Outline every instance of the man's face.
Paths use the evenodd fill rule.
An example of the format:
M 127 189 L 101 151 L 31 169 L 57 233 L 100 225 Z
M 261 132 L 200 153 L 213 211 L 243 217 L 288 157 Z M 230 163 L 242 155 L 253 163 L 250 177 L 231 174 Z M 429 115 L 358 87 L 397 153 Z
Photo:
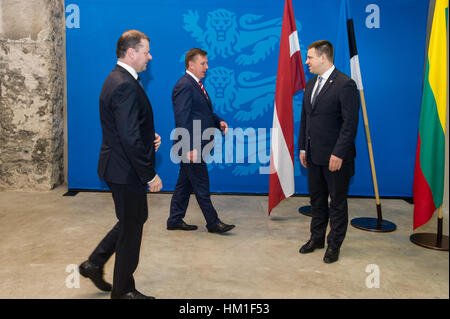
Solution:
M 136 50 L 132 49 L 131 47 L 132 53 L 133 66 L 137 73 L 144 71 L 145 69 L 146 71 L 146 66 L 148 62 L 148 61 L 152 59 L 152 57 L 149 52 L 149 41 L 145 39 L 141 39 L 140 43 Z
M 320 56 L 318 56 L 318 53 L 315 48 L 312 48 L 307 51 L 307 59 L 305 63 L 308 65 L 309 69 L 310 72 L 314 74 L 322 74 L 322 71 L 324 63 L 325 55 L 323 54 Z
M 193 73 L 199 80 L 203 79 L 208 68 L 208 63 L 207 65 L 208 60 L 207 57 L 199 54 L 197 54 L 194 58 L 193 60 L 189 61 L 189 71 Z

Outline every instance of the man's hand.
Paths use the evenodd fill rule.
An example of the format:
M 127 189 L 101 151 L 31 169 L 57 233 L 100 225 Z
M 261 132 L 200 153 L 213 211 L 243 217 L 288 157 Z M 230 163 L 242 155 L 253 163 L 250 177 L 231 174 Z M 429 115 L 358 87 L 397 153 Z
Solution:
M 225 121 L 221 121 L 219 124 L 220 126 L 221 132 L 222 130 L 224 135 L 226 134 L 228 130 L 228 126 L 226 122 Z
M 148 184 L 150 192 L 159 192 L 162 188 L 162 182 L 158 175 L 155 175 L 155 177 L 152 182 L 148 182 Z
M 329 163 L 329 170 L 332 172 L 340 170 L 342 166 L 343 160 L 333 155 L 331 155 Z
M 190 162 L 193 163 L 197 161 L 197 150 L 195 149 L 187 153 L 187 157 Z
M 300 152 L 299 159 L 300 157 L 300 161 L 303 167 L 307 168 L 306 157 L 306 152 Z
M 161 144 L 161 138 L 155 131 L 155 138 L 154 142 L 155 152 L 156 152 Z

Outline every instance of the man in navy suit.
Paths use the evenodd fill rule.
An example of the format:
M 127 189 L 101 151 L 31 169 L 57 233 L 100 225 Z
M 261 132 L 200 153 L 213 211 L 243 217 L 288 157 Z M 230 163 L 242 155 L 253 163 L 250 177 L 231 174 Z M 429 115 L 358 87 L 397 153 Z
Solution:
M 118 40 L 116 52 L 118 60 L 117 64 L 105 81 L 100 96 L 100 115 L 103 137 L 98 164 L 98 173 L 100 178 L 105 181 L 111 190 L 118 222 L 104 238 L 86 261 L 79 266 L 80 274 L 92 280 L 97 287 L 104 291 L 111 291 L 111 299 L 151 299 L 155 297 L 143 295 L 136 290 L 133 274 L 138 264 L 143 226 L 148 216 L 147 199 L 147 187 L 152 192 L 158 192 L 162 187 L 161 180 L 155 171 L 155 154 L 161 142 L 159 135 L 155 133 L 152 107 L 142 86 L 139 81 L 138 73 L 144 71 L 148 62 L 152 57 L 149 52 L 149 38 L 142 32 L 135 30 L 128 30 Z M 103 266 L 115 252 L 113 286 L 103 280 Z
M 181 154 L 181 160 L 178 180 L 172 198 L 170 208 L 170 215 L 167 221 L 167 230 L 196 230 L 198 226 L 186 224 L 183 219 L 186 213 L 191 193 L 194 192 L 199 205 L 206 220 L 206 228 L 213 233 L 225 233 L 236 226 L 223 223 L 219 218 L 210 198 L 209 179 L 205 158 L 209 155 L 207 144 L 213 143 L 214 135 L 210 134 L 206 139 L 204 133 L 212 132 L 213 127 L 219 129 L 225 134 L 228 128 L 228 124 L 213 112 L 212 103 L 201 81 L 205 76 L 208 66 L 207 52 L 197 48 L 193 48 L 186 53 L 185 60 L 186 72 L 177 82 L 172 92 L 172 98 L 176 129 L 188 132 L 187 140 L 189 149 Z M 174 143 L 181 142 L 176 139 Z
M 333 45 L 327 41 L 321 40 L 313 43 L 308 47 L 306 63 L 309 67 L 311 73 L 319 75 L 309 81 L 305 87 L 301 117 L 299 140 L 300 161 L 303 166 L 307 168 L 312 215 L 310 240 L 300 248 L 300 254 L 311 253 L 316 249 L 324 247 L 327 226 L 329 220 L 331 229 L 327 237 L 327 248 L 324 258 L 324 263 L 331 263 L 338 260 L 340 249 L 346 233 L 348 221 L 347 195 L 350 179 L 354 174 L 354 159 L 356 152 L 354 141 L 357 130 L 359 115 L 359 98 L 355 82 L 345 74 L 337 70 L 333 64 Z M 328 208 L 328 200 L 330 196 L 331 200 Z

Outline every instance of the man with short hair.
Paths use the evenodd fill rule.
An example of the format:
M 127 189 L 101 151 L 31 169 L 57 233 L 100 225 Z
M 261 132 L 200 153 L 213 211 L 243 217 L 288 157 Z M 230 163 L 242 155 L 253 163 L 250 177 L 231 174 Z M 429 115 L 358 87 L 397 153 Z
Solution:
M 186 72 L 177 82 L 172 92 L 172 98 L 176 129 L 186 130 L 189 134 L 189 151 L 181 154 L 180 171 L 171 202 L 170 209 L 170 215 L 167 221 L 167 230 L 196 230 L 198 226 L 186 224 L 183 219 L 188 206 L 191 192 L 195 194 L 199 205 L 206 220 L 206 227 L 210 233 L 225 233 L 236 226 L 222 223 L 210 199 L 209 180 L 208 171 L 204 160 L 207 152 L 205 146 L 213 141 L 213 135 L 208 139 L 203 139 L 203 132 L 216 128 L 226 133 L 228 128 L 228 124 L 213 112 L 212 103 L 201 81 L 205 76 L 208 66 L 207 52 L 198 48 L 194 48 L 186 52 L 185 61 Z M 194 130 L 195 124 L 200 125 L 199 133 Z M 195 141 L 200 141 L 200 145 L 195 145 Z M 180 142 L 176 139 L 174 143 Z
M 300 160 L 302 165 L 307 168 L 312 215 L 310 240 L 300 248 L 300 254 L 312 253 L 315 249 L 324 247 L 327 226 L 329 220 L 331 229 L 327 237 L 328 246 L 323 259 L 325 263 L 332 263 L 338 260 L 341 245 L 346 234 L 348 219 L 347 195 L 350 179 L 354 174 L 354 159 L 356 152 L 354 141 L 357 131 L 359 115 L 359 98 L 355 82 L 345 74 L 337 70 L 333 64 L 333 45 L 324 39 L 313 43 L 308 47 L 306 63 L 309 67 L 310 72 L 319 75 L 309 80 L 305 87 L 301 117 L 298 149 L 300 153 Z M 331 200 L 328 208 L 328 200 L 330 196 Z
M 100 96 L 100 114 L 103 136 L 98 165 L 98 176 L 106 182 L 112 193 L 116 215 L 119 221 L 104 238 L 86 261 L 79 266 L 80 274 L 92 280 L 99 289 L 111 292 L 111 299 L 154 299 L 154 297 L 144 295 L 136 290 L 133 274 L 138 264 L 143 226 L 148 216 L 147 197 L 147 188 L 152 192 L 158 192 L 162 187 L 162 182 L 155 170 L 155 154 L 161 143 L 159 135 L 155 133 L 152 107 L 138 77 L 138 73 L 146 70 L 147 62 L 153 58 L 149 52 L 149 38 L 142 32 L 135 30 L 128 30 L 118 40 L 116 52 L 118 60 L 117 64 L 105 81 Z M 113 286 L 103 280 L 103 266 L 115 252 Z

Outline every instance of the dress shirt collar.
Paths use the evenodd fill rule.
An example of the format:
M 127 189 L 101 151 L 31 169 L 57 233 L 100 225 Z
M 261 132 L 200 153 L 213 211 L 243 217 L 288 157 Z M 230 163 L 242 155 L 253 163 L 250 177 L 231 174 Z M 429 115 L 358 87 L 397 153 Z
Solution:
M 193 73 L 188 70 L 186 70 L 187 75 L 188 74 L 195 79 L 198 84 L 200 81 Z
M 135 69 L 127 64 L 121 61 L 118 61 L 117 64 L 118 65 L 122 67 L 128 71 L 136 80 L 138 79 L 138 75 Z
M 321 75 L 321 77 L 322 77 L 324 81 L 323 83 L 325 83 L 328 79 L 332 72 L 334 71 L 335 67 L 333 64 L 328 70 Z

